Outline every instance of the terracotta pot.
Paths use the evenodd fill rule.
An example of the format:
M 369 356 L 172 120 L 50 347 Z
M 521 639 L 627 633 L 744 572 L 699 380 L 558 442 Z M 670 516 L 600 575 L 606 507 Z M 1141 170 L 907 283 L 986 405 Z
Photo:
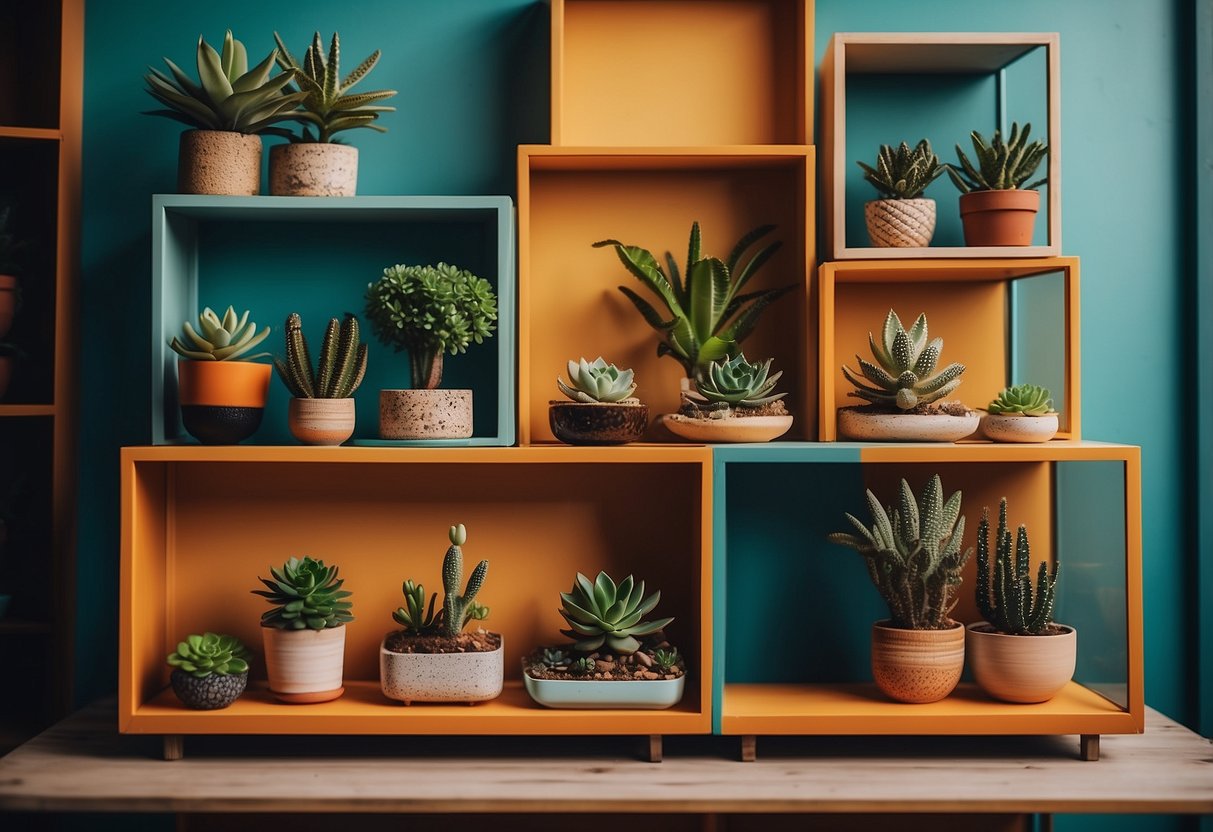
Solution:
M 380 648 L 381 689 L 386 697 L 410 704 L 414 702 L 476 702 L 489 700 L 498 697 L 503 689 L 504 667 L 504 637 L 497 650 L 489 652 L 441 653 L 399 653 L 386 649 L 386 637 Z
M 8 335 L 14 320 L 19 292 L 19 285 L 16 276 L 0 274 L 0 342 Z
M 178 191 L 183 194 L 258 195 L 260 188 L 262 145 L 260 136 L 230 131 L 206 130 L 187 130 L 180 135 L 178 170 Z
M 888 621 L 874 623 L 872 630 L 871 655 L 872 672 L 877 685 L 889 698 L 908 703 L 925 703 L 937 701 L 948 696 L 958 683 L 964 663 L 965 627 L 959 623 L 946 630 L 909 630 L 892 627 Z
M 1076 667 L 1076 630 L 1066 625 L 1056 625 L 1065 631 L 1054 635 L 1012 635 L 996 632 L 980 632 L 988 624 L 983 621 L 969 626 L 967 630 L 967 646 L 970 667 L 978 686 L 992 698 L 1014 703 L 1036 703 L 1048 701 L 1071 681 Z
M 197 710 L 214 710 L 228 707 L 240 696 L 247 684 L 248 672 L 221 675 L 213 673 L 205 678 L 199 678 L 178 668 L 171 671 L 170 680 L 174 692 L 186 707 Z
M 12 378 L 13 372 L 16 362 L 14 357 L 10 355 L 0 355 L 0 400 L 2 400 L 6 394 Z
M 572 445 L 615 445 L 633 442 L 641 438 L 648 426 L 648 407 L 635 399 L 614 403 L 586 403 L 563 400 L 554 400 L 549 402 L 549 421 L 552 432 L 559 441 Z
M 244 361 L 206 361 L 178 359 L 178 397 L 185 429 L 203 444 L 236 444 L 256 432 L 261 423 L 271 374 L 271 365 Z
M 352 196 L 356 194 L 358 163 L 358 149 L 351 146 L 342 144 L 309 142 L 274 145 L 270 151 L 270 191 L 273 196 Z
M 335 628 L 292 630 L 262 627 L 263 644 L 270 690 L 273 695 L 284 702 L 300 704 L 330 701 L 339 698 L 343 693 L 343 673 L 345 638 L 345 624 Z
M 1039 208 L 1039 191 L 1012 189 L 1004 190 L 974 191 L 960 196 L 960 209 L 966 246 L 1027 246 L 1032 244 L 1034 221 Z
M 288 426 L 293 436 L 304 444 L 317 445 L 339 445 L 353 435 L 356 419 L 354 398 L 331 399 L 321 398 L 292 398 L 288 405 Z
M 987 414 L 981 417 L 980 428 L 983 435 L 996 442 L 1020 443 L 1040 443 L 1048 441 L 1056 435 L 1059 425 L 1057 414 L 1035 416 L 1004 414 Z
M 838 410 L 838 431 L 845 438 L 858 441 L 938 442 L 953 442 L 971 435 L 978 429 L 980 419 L 976 413 L 966 416 L 955 416 L 944 414 L 924 414 L 892 413 L 847 407 Z
M 924 247 L 929 245 L 934 233 L 936 222 L 936 202 L 932 199 L 918 198 L 914 199 L 882 199 L 865 202 L 865 218 L 869 237 L 873 245 L 879 247 Z
M 473 428 L 472 390 L 410 389 L 408 390 L 380 390 L 380 437 L 384 439 L 447 439 L 471 437 Z

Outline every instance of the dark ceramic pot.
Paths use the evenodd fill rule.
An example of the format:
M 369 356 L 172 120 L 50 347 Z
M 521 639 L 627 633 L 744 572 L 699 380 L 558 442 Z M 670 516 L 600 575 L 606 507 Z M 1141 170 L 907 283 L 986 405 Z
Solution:
M 648 426 L 648 407 L 635 400 L 627 400 L 617 403 L 584 403 L 568 401 L 550 401 L 549 420 L 553 434 L 562 442 L 573 445 L 610 445 L 625 444 L 640 439 Z
M 198 710 L 211 710 L 225 708 L 232 704 L 246 688 L 248 672 L 224 675 L 214 674 L 204 678 L 199 678 L 180 669 L 173 669 L 170 679 L 174 692 L 186 707 Z

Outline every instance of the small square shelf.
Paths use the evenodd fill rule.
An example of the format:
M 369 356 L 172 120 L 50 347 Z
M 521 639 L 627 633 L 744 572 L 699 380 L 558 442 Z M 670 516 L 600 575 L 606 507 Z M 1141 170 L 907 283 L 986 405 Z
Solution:
M 362 316 L 366 288 L 388 265 L 449 262 L 467 269 L 491 282 L 498 299 L 498 318 L 493 338 L 445 361 L 443 387 L 473 389 L 473 438 L 415 444 L 512 445 L 515 440 L 515 321 L 514 210 L 509 196 L 376 196 L 337 198 L 249 197 L 158 195 L 153 198 L 152 385 L 152 440 L 154 444 L 188 439 L 180 423 L 176 394 L 176 354 L 166 345 L 185 320 L 195 320 L 201 307 L 231 304 L 250 309 L 259 326 L 271 325 L 272 333 L 260 349 L 281 355 L 284 320 L 294 310 L 302 315 L 305 334 L 316 350 L 328 319 L 349 311 Z M 377 342 L 363 318 L 363 339 L 369 346 L 368 373 L 356 395 L 358 420 L 353 440 L 375 441 L 378 434 L 378 390 L 408 386 L 408 359 Z M 286 426 L 287 390 L 273 379 L 262 427 L 250 443 L 293 444 Z
M 812 135 L 812 73 L 813 13 L 813 0 L 551 0 L 551 142 L 555 145 L 643 146 L 647 145 L 806 144 Z
M 1015 257 L 1058 256 L 1061 252 L 1060 37 L 1054 33 L 837 33 L 831 39 L 821 65 L 822 214 L 825 226 L 824 248 L 830 260 L 865 259 Z M 955 189 L 945 173 L 923 195 L 936 199 L 938 217 L 932 246 L 889 249 L 870 245 L 863 216 L 865 202 L 879 197 L 855 162 L 873 164 L 880 145 L 929 139 L 941 162 L 955 162 L 954 145 L 960 144 L 972 159 L 969 133 L 975 129 L 988 137 L 995 128 L 1009 129 L 1011 121 L 1033 124 L 1033 135 L 1048 141 L 1047 184 L 1041 188 L 1041 209 L 1032 246 L 967 247 L 963 244 Z
M 908 328 L 921 312 L 927 315 L 930 335 L 944 337 L 941 367 L 957 360 L 968 368 L 955 395 L 971 408 L 985 407 L 1003 387 L 1015 383 L 1032 383 L 1050 388 L 1059 417 L 1059 439 L 1080 439 L 1079 258 L 988 260 L 847 261 L 823 264 L 819 269 L 820 311 L 819 371 L 821 380 L 819 440 L 834 441 L 837 437 L 837 408 L 866 403 L 847 394 L 853 389 L 839 370 L 845 362 L 855 369 L 854 354 L 870 359 L 868 332 L 878 334 L 890 307 Z

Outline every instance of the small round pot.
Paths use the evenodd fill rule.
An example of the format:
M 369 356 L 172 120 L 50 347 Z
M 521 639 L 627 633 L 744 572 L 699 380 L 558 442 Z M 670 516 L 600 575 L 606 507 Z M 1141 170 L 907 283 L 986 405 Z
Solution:
M 11 381 L 16 362 L 15 356 L 9 355 L 0 355 L 0 400 L 2 400 L 6 394 Z
M 966 246 L 1031 246 L 1035 219 L 1039 209 L 1040 194 L 1037 190 L 1001 190 L 975 191 L 960 195 L 960 209 Z
M 980 418 L 980 432 L 993 441 L 1011 443 L 1040 443 L 1048 441 L 1056 435 L 1059 425 L 1057 414 L 1034 416 L 1003 414 L 991 414 L 987 413 Z
M 838 410 L 838 431 L 845 438 L 858 441 L 935 442 L 954 442 L 972 435 L 978 428 L 980 420 L 976 413 L 966 416 L 956 416 L 945 414 L 919 414 L 891 413 L 846 407 Z
M 271 365 L 240 361 L 202 361 L 179 359 L 178 364 L 178 394 L 184 426 L 188 432 L 204 444 L 236 444 L 254 434 L 261 425 L 270 379 Z
M 0 274 L 0 341 L 3 341 L 10 331 L 15 316 L 18 296 L 18 282 L 16 276 Z
M 178 668 L 172 671 L 170 681 L 175 694 L 186 707 L 195 710 L 213 710 L 225 708 L 231 705 L 245 689 L 249 672 L 225 675 L 213 674 L 204 678 L 199 678 Z
M 331 399 L 321 398 L 292 398 L 288 405 L 288 426 L 293 436 L 306 445 L 339 445 L 353 434 L 356 418 L 354 398 Z
M 329 701 L 339 698 L 343 693 L 343 672 L 346 625 L 320 630 L 289 630 L 266 627 L 261 627 L 270 692 L 281 701 L 294 704 L 303 704 Z
M 935 229 L 937 212 L 935 200 L 924 198 L 910 199 L 882 199 L 865 202 L 865 219 L 870 240 L 876 247 L 924 247 L 929 245 Z
M 549 402 L 549 422 L 552 432 L 559 441 L 572 445 L 615 445 L 633 442 L 641 438 L 648 426 L 648 407 L 635 399 L 628 399 L 617 403 L 586 403 L 563 400 L 554 400 Z
M 454 439 L 471 437 L 473 429 L 472 390 L 419 389 L 380 390 L 380 438 L 385 439 Z
M 230 131 L 206 130 L 188 130 L 181 134 L 179 146 L 178 171 L 178 192 L 185 194 L 241 195 L 258 195 L 260 188 L 262 145 L 260 136 Z
M 871 663 L 873 675 L 877 685 L 890 698 L 902 702 L 920 704 L 941 700 L 951 693 L 959 681 L 964 662 L 965 628 L 960 622 L 946 630 L 909 630 L 892 627 L 887 620 L 873 624 L 871 646 Z
M 1048 701 L 1070 682 L 1075 671 L 1077 638 L 1075 628 L 1056 624 L 1064 633 L 1048 635 L 1010 635 L 998 632 L 983 632 L 989 625 L 983 621 L 970 625 L 967 630 L 967 647 L 970 668 L 979 687 L 992 698 L 1015 703 L 1036 703 Z
M 380 648 L 381 689 L 386 697 L 409 704 L 413 702 L 476 702 L 490 700 L 499 696 L 503 689 L 504 667 L 504 637 L 496 650 L 489 652 L 441 653 L 399 653 L 386 649 L 386 637 Z
M 358 167 L 358 149 L 348 145 L 316 142 L 293 143 L 274 145 L 270 150 L 270 167 L 269 178 L 271 194 L 279 196 L 354 196 L 356 192 Z

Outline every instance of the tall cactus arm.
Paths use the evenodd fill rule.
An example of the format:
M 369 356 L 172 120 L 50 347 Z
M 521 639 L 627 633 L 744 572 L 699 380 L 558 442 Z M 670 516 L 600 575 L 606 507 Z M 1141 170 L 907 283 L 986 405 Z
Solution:
M 993 623 L 995 615 L 994 609 L 991 603 L 990 582 L 989 539 L 989 514 L 988 509 L 983 509 L 982 519 L 979 524 L 976 542 L 976 555 L 977 559 L 976 570 L 976 599 L 980 614 L 988 622 Z
M 336 363 L 339 322 L 334 318 L 329 321 L 322 344 L 315 384 L 317 396 L 327 397 L 331 390 L 331 381 L 334 375 Z
M 488 566 L 488 560 L 481 560 L 477 565 L 470 576 L 465 590 L 462 597 L 465 604 L 472 602 L 472 601 L 482 586 L 485 578 Z
M 316 396 L 312 375 L 312 365 L 306 339 L 302 332 L 301 319 L 297 313 L 290 313 L 286 323 L 286 348 L 287 354 L 285 364 L 292 378 L 302 393 L 297 395 L 309 398 Z

